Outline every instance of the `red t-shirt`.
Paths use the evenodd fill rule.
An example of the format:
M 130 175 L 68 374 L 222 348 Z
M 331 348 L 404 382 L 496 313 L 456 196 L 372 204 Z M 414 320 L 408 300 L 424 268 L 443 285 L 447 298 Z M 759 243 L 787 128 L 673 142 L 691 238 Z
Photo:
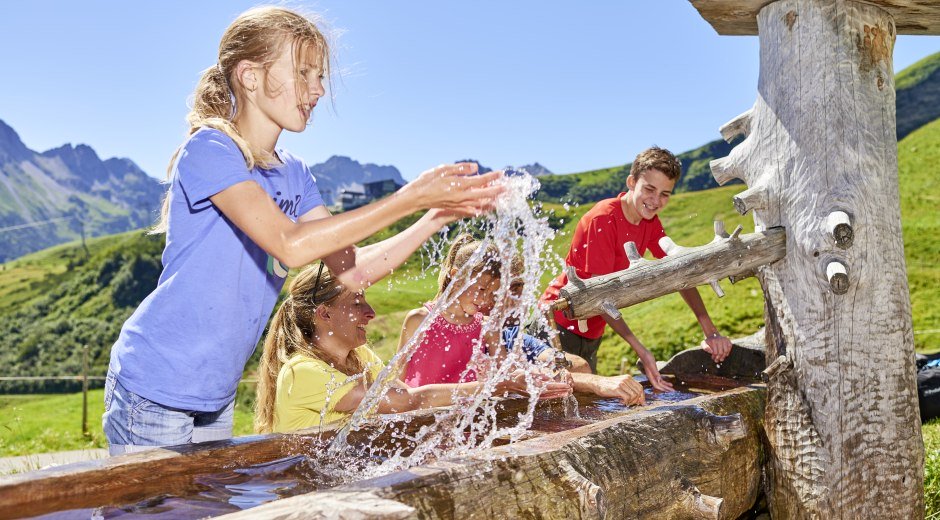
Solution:
M 629 261 L 623 247 L 625 243 L 631 241 L 635 243 L 640 255 L 644 255 L 648 249 L 655 258 L 662 258 L 666 255 L 659 245 L 659 239 L 666 236 L 658 216 L 649 220 L 643 219 L 636 225 L 632 224 L 626 219 L 621 206 L 621 199 L 626 193 L 620 193 L 617 197 L 600 201 L 580 219 L 573 234 L 571 246 L 565 260 L 566 264 L 575 267 L 578 276 L 584 279 L 599 275 L 607 274 L 629 268 Z M 600 315 L 587 320 L 588 331 L 582 332 L 578 329 L 577 320 L 568 320 L 561 311 L 555 311 L 556 324 L 588 339 L 601 338 L 607 323 Z M 543 301 L 552 301 L 558 299 L 559 291 L 568 282 L 566 274 L 562 273 L 552 281 L 542 296 Z

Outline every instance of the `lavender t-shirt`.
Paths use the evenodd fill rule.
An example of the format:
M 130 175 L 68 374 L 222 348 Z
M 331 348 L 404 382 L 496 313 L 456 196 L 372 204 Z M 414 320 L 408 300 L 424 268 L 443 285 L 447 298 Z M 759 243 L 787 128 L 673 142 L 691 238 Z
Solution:
M 172 175 L 168 228 L 162 261 L 164 268 L 156 288 L 140 305 L 124 325 L 111 353 L 110 369 L 125 388 L 160 405 L 194 411 L 216 411 L 232 400 L 246 363 L 261 336 L 286 277 L 287 269 L 253 242 L 214 206 L 208 198 L 243 180 L 257 182 L 292 221 L 323 203 L 315 182 L 302 160 L 278 149 L 277 154 L 283 164 L 275 169 L 247 169 L 244 158 L 234 141 L 220 131 L 204 128 L 196 132 L 182 147 Z

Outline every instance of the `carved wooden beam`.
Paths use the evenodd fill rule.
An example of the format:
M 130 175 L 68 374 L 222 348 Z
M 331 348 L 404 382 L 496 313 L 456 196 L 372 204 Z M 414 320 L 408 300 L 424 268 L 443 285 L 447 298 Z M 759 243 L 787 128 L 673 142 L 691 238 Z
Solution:
M 689 0 L 693 5 L 718 33 L 724 35 L 758 35 L 758 24 L 757 15 L 762 8 L 774 1 L 772 0 Z M 940 34 L 940 3 L 935 0 L 866 0 L 867 3 L 879 6 L 893 16 L 896 22 L 898 34 Z
M 722 278 L 753 271 L 761 266 L 767 265 L 783 258 L 786 251 L 786 234 L 783 228 L 772 228 L 762 232 L 740 235 L 740 227 L 730 236 L 723 236 L 723 225 L 711 243 L 696 247 L 675 246 L 666 236 L 660 242 L 668 256 L 660 261 L 632 260 L 629 269 L 584 280 L 578 279 L 572 280 L 560 290 L 559 298 L 552 307 L 563 310 L 573 319 L 583 319 L 609 312 L 610 308 L 620 309 L 691 287 L 715 283 Z

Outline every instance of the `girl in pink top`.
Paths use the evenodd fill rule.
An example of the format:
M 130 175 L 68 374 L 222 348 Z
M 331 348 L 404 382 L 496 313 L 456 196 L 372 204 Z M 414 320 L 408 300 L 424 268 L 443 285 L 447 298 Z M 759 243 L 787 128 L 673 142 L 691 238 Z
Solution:
M 472 283 L 456 297 L 450 298 L 454 301 L 435 316 L 424 332 L 421 342 L 407 364 L 403 380 L 412 387 L 441 383 L 456 383 L 476 380 L 476 374 L 467 368 L 475 350 L 488 351 L 486 343 L 481 337 L 483 313 L 493 306 L 493 297 L 499 286 L 500 266 L 497 251 L 484 251 L 479 260 L 469 270 Z M 442 265 L 439 280 L 439 290 L 434 300 L 408 313 L 404 321 L 398 348 L 402 348 L 409 343 L 425 319 L 429 317 L 436 301 L 442 299 L 457 272 L 457 267 L 466 265 L 474 256 L 481 244 L 469 235 L 462 235 L 455 240 Z M 489 349 L 489 352 L 499 352 L 499 349 Z

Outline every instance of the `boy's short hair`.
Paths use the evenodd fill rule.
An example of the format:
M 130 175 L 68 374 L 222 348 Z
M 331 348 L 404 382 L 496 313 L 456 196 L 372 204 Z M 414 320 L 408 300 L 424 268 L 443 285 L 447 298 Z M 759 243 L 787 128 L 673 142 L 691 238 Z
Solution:
M 655 169 L 660 171 L 672 180 L 678 180 L 681 173 L 681 164 L 674 154 L 667 150 L 656 146 L 652 146 L 638 154 L 631 166 L 630 175 L 638 180 L 641 173 L 651 169 Z

